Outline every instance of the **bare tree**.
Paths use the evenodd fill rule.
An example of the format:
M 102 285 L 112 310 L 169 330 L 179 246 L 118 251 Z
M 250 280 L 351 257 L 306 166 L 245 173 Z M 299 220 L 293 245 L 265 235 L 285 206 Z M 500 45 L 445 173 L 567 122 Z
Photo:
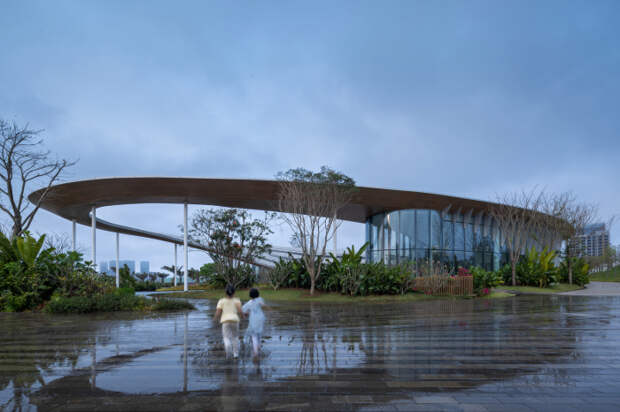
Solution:
M 567 224 L 563 236 L 566 241 L 565 250 L 565 255 L 567 263 L 569 284 L 572 284 L 573 258 L 582 256 L 584 252 L 583 237 L 586 227 L 594 221 L 597 215 L 598 208 L 595 204 L 585 203 L 579 203 L 573 198 L 564 211 L 563 215 L 559 215 Z
M 571 192 L 562 192 L 564 193 L 554 194 L 543 193 L 539 207 L 541 212 L 537 216 L 538 226 L 536 230 L 540 240 L 541 246 L 547 246 L 549 250 L 557 250 L 561 249 L 561 242 L 571 236 L 571 229 L 570 225 L 565 219 L 568 211 L 575 202 L 575 195 Z
M 0 144 L 0 209 L 9 216 L 12 222 L 12 237 L 19 236 L 29 228 L 44 198 L 48 195 L 50 187 L 62 176 L 63 171 L 77 162 L 63 159 L 51 159 L 49 151 L 40 150 L 43 140 L 37 137 L 41 131 L 29 129 L 28 125 L 21 127 L 14 123 L 10 124 L 0 118 L 0 136 L 2 140 Z M 26 198 L 32 186 L 44 187 L 42 194 L 33 205 Z
M 45 242 L 45 248 L 54 248 L 56 252 L 66 254 L 74 250 L 72 246 L 72 241 L 70 237 L 67 233 L 51 233 L 46 235 Z M 83 252 L 80 250 L 76 250 L 80 253 Z
M 326 254 L 326 248 L 340 224 L 337 219 L 338 211 L 348 204 L 351 200 L 355 189 L 355 183 L 353 179 L 345 175 L 323 166 L 319 172 L 314 172 L 301 168 L 280 172 L 276 176 L 280 183 L 280 188 L 278 198 L 278 209 L 283 212 L 282 219 L 293 231 L 292 244 L 301 250 L 302 257 L 309 275 L 311 283 L 310 293 L 313 294 L 320 274 L 323 261 Z
M 497 202 L 489 207 L 489 213 L 497 223 L 499 229 L 502 236 L 502 241 L 507 247 L 511 265 L 512 281 L 512 285 L 516 287 L 516 266 L 520 257 L 524 252 L 531 234 L 539 227 L 540 220 L 538 215 L 544 192 L 533 189 L 534 190 L 509 193 L 497 196 Z

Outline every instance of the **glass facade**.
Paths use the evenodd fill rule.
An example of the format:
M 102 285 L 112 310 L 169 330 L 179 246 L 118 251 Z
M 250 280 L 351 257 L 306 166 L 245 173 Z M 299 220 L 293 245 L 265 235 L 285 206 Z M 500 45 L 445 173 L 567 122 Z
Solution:
M 504 248 L 500 244 L 499 232 L 491 217 L 481 215 L 440 213 L 434 210 L 402 210 L 374 215 L 367 222 L 366 234 L 368 243 L 367 258 L 371 262 L 382 262 L 393 265 L 408 261 L 415 261 L 420 264 L 440 262 L 454 271 L 459 267 L 479 266 L 489 270 L 497 270 L 507 261 Z

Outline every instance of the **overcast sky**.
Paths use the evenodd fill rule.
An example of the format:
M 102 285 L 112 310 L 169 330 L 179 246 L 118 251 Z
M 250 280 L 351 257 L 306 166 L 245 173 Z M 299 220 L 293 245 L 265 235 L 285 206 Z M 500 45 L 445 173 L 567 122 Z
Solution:
M 59 156 L 79 161 L 66 180 L 113 176 L 172 176 L 270 178 L 278 171 L 300 166 L 315 169 L 326 164 L 354 178 L 359 185 L 429 192 L 490 200 L 498 193 L 541 186 L 556 192 L 572 190 L 584 201 L 598 202 L 603 220 L 620 213 L 620 119 L 618 108 L 620 92 L 620 1 L 388 1 L 384 2 L 202 1 L 0 1 L 0 117 L 43 130 L 46 146 Z M 97 214 L 107 220 L 168 233 L 178 233 L 183 206 L 146 205 L 103 208 Z M 172 245 L 125 236 L 121 238 L 122 259 L 151 260 L 151 270 L 172 262 Z M 70 222 L 41 211 L 32 229 L 38 232 L 70 233 Z M 363 243 L 364 225 L 347 224 L 338 236 L 339 246 Z M 114 258 L 114 235 L 98 232 L 98 260 Z M 273 243 L 286 246 L 289 237 L 285 227 L 276 227 Z M 89 228 L 78 229 L 79 242 L 89 256 Z M 207 260 L 200 251 L 190 254 L 190 266 L 198 266 Z M 620 243 L 620 229 L 612 231 L 612 243 Z

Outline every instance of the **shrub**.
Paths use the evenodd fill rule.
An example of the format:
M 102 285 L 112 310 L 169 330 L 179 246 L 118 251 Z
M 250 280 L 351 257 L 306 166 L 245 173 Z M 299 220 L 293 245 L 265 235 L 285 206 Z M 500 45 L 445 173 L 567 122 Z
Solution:
M 279 261 L 275 265 L 273 269 L 267 270 L 266 275 L 267 280 L 270 286 L 275 290 L 281 287 L 287 280 L 293 271 L 292 265 L 290 261 L 287 261 L 280 257 Z
M 553 262 L 557 255 L 555 251 L 551 251 L 546 248 L 539 252 L 533 246 L 528 253 L 519 260 L 516 269 L 517 279 L 519 284 L 529 286 L 533 286 L 545 288 L 558 282 L 558 269 Z
M 67 253 L 57 253 L 54 248 L 43 249 L 44 235 L 37 240 L 25 232 L 21 237 L 17 237 L 10 240 L 0 233 L 0 289 L 2 293 L 0 300 L 0 310 L 21 311 L 35 308 L 46 302 L 54 295 L 75 296 L 105 293 L 113 288 L 113 284 L 105 278 L 95 274 L 92 266 L 87 262 L 83 262 L 81 254 L 74 251 Z
M 367 268 L 358 293 L 362 295 L 375 294 L 399 294 L 406 293 L 410 288 L 410 283 L 414 275 L 412 271 L 411 264 L 406 263 L 394 266 L 388 266 L 382 263 L 363 264 Z
M 140 281 L 142 282 L 137 282 L 134 287 L 135 291 L 138 292 L 151 291 L 155 291 L 160 288 L 164 287 L 164 283 L 159 282 L 145 281 Z
M 589 277 L 589 266 L 587 262 L 583 258 L 571 257 L 572 269 L 572 279 L 574 284 L 581 286 L 588 284 L 590 280 Z M 568 283 L 568 270 L 567 259 L 564 259 L 561 263 L 559 269 L 559 277 L 561 282 Z
M 478 295 L 488 294 L 491 288 L 493 288 L 503 284 L 502 276 L 499 272 L 489 271 L 479 267 L 471 267 L 469 271 L 473 277 L 473 282 L 474 292 Z
M 0 311 L 17 312 L 27 310 L 35 306 L 38 300 L 33 292 L 27 292 L 19 295 L 15 295 L 8 291 L 3 291 L 3 293 L 0 297 Z
M 148 303 L 146 298 L 133 295 L 126 292 L 110 293 L 101 295 L 65 297 L 63 296 L 55 296 L 49 301 L 44 310 L 49 313 L 79 313 L 102 312 L 142 310 L 147 307 Z
M 508 263 L 501 267 L 497 272 L 500 276 L 505 284 L 507 285 L 512 283 L 512 272 L 511 265 Z
M 354 296 L 358 294 L 361 286 L 368 272 L 368 267 L 365 265 L 347 265 L 340 274 L 339 282 L 341 286 L 341 293 L 351 295 L 349 296 Z

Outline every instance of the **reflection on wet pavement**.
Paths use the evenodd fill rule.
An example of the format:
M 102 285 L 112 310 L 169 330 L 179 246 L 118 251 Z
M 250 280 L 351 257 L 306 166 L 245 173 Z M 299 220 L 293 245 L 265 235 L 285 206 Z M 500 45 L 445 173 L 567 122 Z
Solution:
M 393 304 L 335 305 L 302 303 L 276 306 L 269 314 L 261 362 L 252 362 L 250 344 L 246 339 L 240 360 L 225 360 L 219 327 L 210 321 L 214 302 L 204 301 L 195 312 L 160 315 L 114 314 L 70 316 L 51 316 L 43 314 L 0 314 L 0 406 L 7 410 L 438 410 L 616 410 L 620 404 L 620 297 L 522 296 L 518 298 L 491 300 L 445 300 Z

